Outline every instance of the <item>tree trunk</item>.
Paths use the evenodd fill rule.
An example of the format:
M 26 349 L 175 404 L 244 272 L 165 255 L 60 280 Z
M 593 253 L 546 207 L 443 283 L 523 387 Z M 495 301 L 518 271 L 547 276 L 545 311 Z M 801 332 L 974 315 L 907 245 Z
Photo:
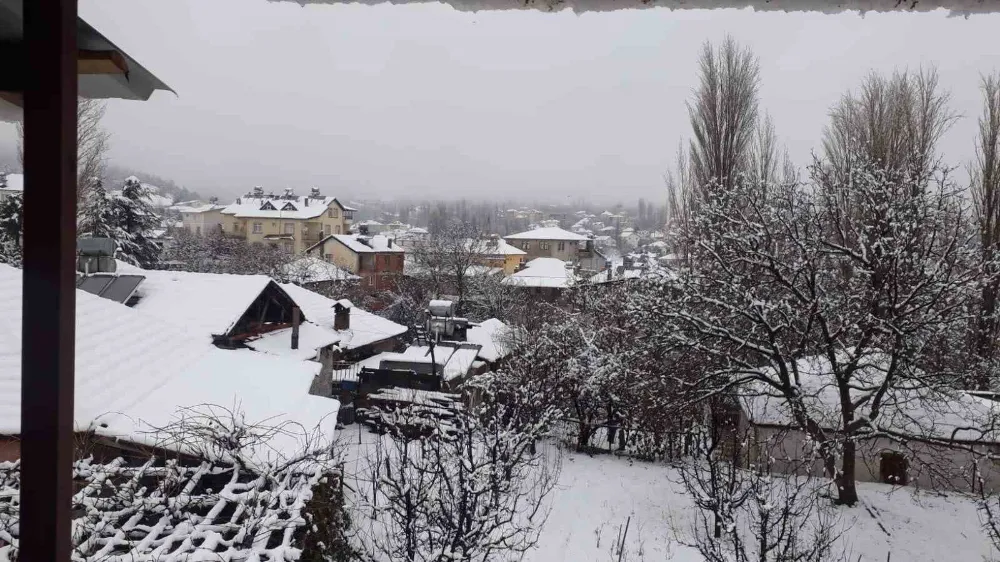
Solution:
M 856 485 L 855 471 L 856 461 L 856 443 L 852 440 L 846 440 L 843 445 L 843 455 L 841 471 L 837 476 L 835 480 L 838 488 L 838 497 L 836 503 L 842 505 L 852 506 L 856 504 L 858 500 Z

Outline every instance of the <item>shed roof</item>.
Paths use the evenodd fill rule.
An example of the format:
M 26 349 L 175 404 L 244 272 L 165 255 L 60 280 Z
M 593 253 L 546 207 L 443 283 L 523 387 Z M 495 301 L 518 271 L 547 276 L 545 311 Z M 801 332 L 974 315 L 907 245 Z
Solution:
M 240 275 L 140 269 L 118 261 L 120 273 L 136 272 L 147 277 L 134 293 L 140 297 L 134 308 L 202 336 L 214 336 L 226 334 L 232 329 L 254 301 L 273 280 L 265 275 Z
M 576 282 L 576 277 L 572 270 L 568 268 L 566 262 L 555 258 L 536 258 L 526 263 L 524 269 L 516 272 L 503 280 L 503 283 L 512 285 L 530 287 L 564 288 L 572 286 Z

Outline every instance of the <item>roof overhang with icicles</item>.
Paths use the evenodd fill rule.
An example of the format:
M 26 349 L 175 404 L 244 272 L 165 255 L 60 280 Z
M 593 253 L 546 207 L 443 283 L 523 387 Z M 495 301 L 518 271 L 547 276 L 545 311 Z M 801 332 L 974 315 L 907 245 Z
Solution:
M 536 10 L 549 12 L 570 9 L 577 13 L 649 8 L 658 7 L 672 9 L 737 9 L 752 8 L 758 11 L 805 12 L 837 13 L 845 11 L 872 12 L 925 12 L 943 9 L 950 11 L 951 15 L 962 16 L 980 13 L 991 13 L 1000 11 L 1000 2 L 995 0 L 678 0 L 269 0 L 274 1 L 294 2 L 302 5 L 317 4 L 358 3 L 370 5 L 388 3 L 397 4 L 445 3 L 460 11 L 509 10 Z
M 79 95 L 83 98 L 148 100 L 155 90 L 174 91 L 163 82 L 84 20 L 77 18 L 78 61 L 77 66 Z M 26 76 L 31 70 L 22 63 L 27 60 L 24 52 L 23 35 L 23 0 L 0 0 L 0 58 L 11 65 L 6 67 L 0 80 L 0 121 L 16 121 L 21 119 L 22 93 Z

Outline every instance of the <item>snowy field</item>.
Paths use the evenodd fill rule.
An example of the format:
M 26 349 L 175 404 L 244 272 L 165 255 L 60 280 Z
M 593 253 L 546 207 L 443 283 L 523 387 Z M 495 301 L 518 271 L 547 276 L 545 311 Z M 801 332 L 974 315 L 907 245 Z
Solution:
M 701 562 L 703 558 L 692 548 L 685 545 L 689 536 L 693 506 L 674 470 L 665 465 L 632 461 L 607 455 L 593 456 L 563 452 L 560 481 L 552 499 L 552 508 L 537 549 L 527 554 L 526 562 L 618 562 L 617 553 L 613 553 L 617 539 L 627 521 L 629 525 L 622 562 L 652 561 Z M 917 492 L 909 488 L 894 488 L 885 485 L 865 483 L 859 485 L 862 505 L 839 510 L 839 526 L 843 531 L 842 546 L 851 562 L 885 562 L 890 551 L 892 561 L 924 562 L 941 561 L 981 561 L 999 558 L 981 529 L 974 502 L 959 494 L 945 495 Z M 348 472 L 357 471 L 364 462 L 360 454 L 375 437 L 362 429 L 359 442 L 359 425 L 344 428 L 341 435 L 347 451 Z

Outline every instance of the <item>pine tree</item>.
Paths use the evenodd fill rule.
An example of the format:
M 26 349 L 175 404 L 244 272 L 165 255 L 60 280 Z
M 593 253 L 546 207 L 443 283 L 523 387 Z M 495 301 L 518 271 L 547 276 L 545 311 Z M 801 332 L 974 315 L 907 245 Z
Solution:
M 106 190 L 101 181 L 96 181 L 85 198 L 81 212 L 80 235 L 85 236 L 113 238 L 114 222 L 112 203 Z
M 19 195 L 12 195 L 0 200 L 0 262 L 20 267 L 21 261 L 21 242 L 23 211 L 23 198 Z
M 115 240 L 118 248 L 117 257 L 122 260 L 141 267 L 150 267 L 158 261 L 160 250 L 151 237 L 151 231 L 159 225 L 159 218 L 153 213 L 149 203 L 150 191 L 134 176 L 127 179 L 120 193 L 110 201 L 111 228 L 110 237 Z

